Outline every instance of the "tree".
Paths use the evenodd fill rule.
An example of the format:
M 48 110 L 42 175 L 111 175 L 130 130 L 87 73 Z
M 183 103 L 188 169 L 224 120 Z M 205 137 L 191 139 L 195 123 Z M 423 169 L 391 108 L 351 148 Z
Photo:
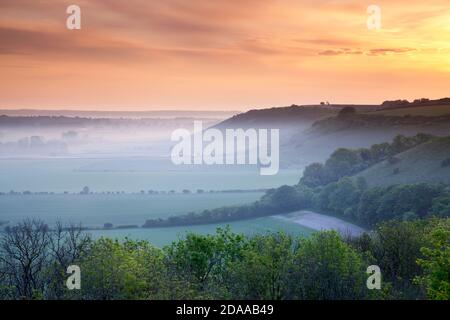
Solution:
M 88 186 L 85 186 L 80 193 L 80 194 L 85 195 L 90 194 L 90 190 Z
M 383 281 L 391 283 L 393 287 L 393 296 L 399 298 L 410 298 L 420 296 L 420 290 L 413 285 L 413 278 L 421 274 L 421 268 L 417 263 L 417 259 L 422 258 L 421 248 L 427 245 L 426 232 L 427 222 L 416 220 L 414 221 L 402 221 L 384 222 L 377 227 L 373 236 L 373 248 L 371 250 L 377 265 L 381 268 L 383 276 Z
M 200 293 L 203 298 L 223 297 L 224 285 L 226 274 L 226 266 L 230 263 L 236 261 L 241 255 L 241 251 L 244 246 L 244 237 L 230 232 L 229 228 L 222 229 L 218 228 L 215 235 L 200 235 L 191 233 L 187 234 L 186 238 L 173 243 L 172 245 L 165 248 L 165 253 L 169 274 L 177 277 L 181 277 L 184 281 L 193 285 L 193 289 Z
M 251 238 L 248 244 L 242 253 L 242 257 L 230 265 L 231 281 L 229 286 L 233 297 L 239 299 L 268 299 L 272 300 L 289 298 L 290 274 L 293 264 L 293 259 L 296 246 L 293 238 L 285 234 L 277 233 L 278 234 L 257 235 Z
M 385 193 L 385 189 L 381 187 L 375 187 L 366 190 L 362 194 L 359 201 L 356 216 L 358 220 L 365 225 L 369 226 L 373 226 L 379 221 L 379 217 L 377 215 L 377 211 L 381 201 L 381 199 Z
M 312 163 L 305 168 L 300 183 L 305 185 L 306 186 L 314 188 L 315 187 L 327 184 L 331 181 L 326 169 L 324 165 L 320 163 Z
M 441 195 L 443 191 L 443 185 L 432 185 L 424 183 L 419 184 L 403 185 L 398 185 L 387 188 L 383 196 L 380 200 L 380 202 L 376 212 L 378 216 L 379 220 L 384 220 L 399 217 L 408 212 L 412 212 L 420 217 L 424 217 L 428 214 L 428 210 L 431 208 L 433 199 Z
M 416 278 L 417 283 L 424 285 L 425 287 L 428 298 L 440 300 L 450 300 L 450 219 L 446 219 L 441 221 L 433 228 L 428 237 L 430 244 L 422 248 L 421 251 L 424 257 L 416 261 L 424 270 L 423 275 Z
M 1 274 L 13 288 L 16 293 L 18 298 L 29 299 L 34 298 L 37 292 L 44 292 L 45 284 L 46 280 L 43 276 L 43 271 L 48 261 L 49 254 L 48 250 L 49 238 L 49 231 L 48 226 L 41 221 L 37 220 L 26 220 L 14 226 L 6 228 L 5 232 L 0 239 L 0 256 Z
M 39 220 L 27 220 L 7 228 L 0 238 L 0 287 L 2 282 L 7 284 L 9 295 L 14 298 L 31 299 L 37 298 L 56 299 L 64 298 L 68 293 L 64 283 L 66 276 L 66 268 L 75 262 L 84 252 L 90 241 L 89 236 L 83 232 L 81 226 L 72 225 L 65 227 L 60 222 L 56 223 L 54 229 L 50 229 L 46 224 Z
M 389 143 L 384 143 L 380 144 L 375 144 L 371 146 L 370 150 L 371 154 L 371 158 L 372 158 L 374 162 L 378 162 L 385 159 L 389 154 L 390 146 L 390 144 Z
M 356 214 L 356 208 L 359 201 L 361 195 L 361 191 L 356 184 L 352 179 L 348 177 L 344 177 L 337 182 L 335 191 L 331 192 L 328 198 L 329 202 L 328 208 L 332 211 L 339 214 L 344 214 L 347 210 L 347 214 Z
M 83 282 L 81 292 L 83 299 L 90 299 L 111 300 L 116 299 L 135 299 L 156 298 L 151 295 L 158 291 L 155 287 L 161 285 L 165 279 L 162 272 L 163 265 L 162 262 L 163 257 L 161 251 L 151 246 L 148 242 L 142 241 L 134 241 L 127 239 L 122 244 L 118 241 L 104 238 L 101 238 L 91 243 L 88 251 L 78 262 L 83 272 Z M 161 292 L 165 287 L 161 286 Z
M 353 150 L 343 148 L 339 148 L 331 154 L 329 158 L 326 162 L 325 165 L 329 171 L 332 178 L 332 181 L 336 181 L 342 177 L 351 175 L 357 171 L 355 169 L 360 162 L 359 154 Z
M 293 273 L 289 283 L 292 291 L 292 296 L 298 299 L 322 299 L 326 300 L 335 299 L 356 299 L 365 297 L 366 293 L 365 281 L 366 277 L 365 273 L 366 267 L 360 254 L 343 242 L 337 233 L 333 231 L 327 231 L 314 234 L 311 238 L 301 240 L 298 247 L 294 261 Z
M 75 264 L 87 250 L 92 240 L 91 241 L 90 235 L 84 232 L 82 226 L 73 224 L 65 227 L 61 222 L 57 222 L 54 229 L 50 233 L 48 249 L 50 257 L 50 261 L 47 268 L 45 277 L 48 278 L 47 283 L 46 298 L 53 299 L 60 299 L 70 295 L 65 285 L 65 280 L 67 276 L 66 270 L 68 266 Z
M 450 195 L 443 195 L 441 196 L 433 199 L 432 201 L 432 205 L 430 210 L 430 214 L 445 218 L 450 216 Z
M 290 186 L 284 185 L 264 195 L 261 201 L 267 203 L 274 208 L 275 212 L 280 213 L 285 213 L 307 208 L 311 205 L 311 199 L 312 195 L 308 193 L 308 188 L 298 188 Z
M 390 145 L 390 154 L 393 155 L 400 153 L 409 149 L 415 146 L 416 144 L 413 138 L 409 138 L 404 136 L 405 135 L 396 135 L 398 136 L 394 137 L 393 141 Z
M 336 182 L 332 182 L 327 185 L 321 189 L 319 194 L 318 194 L 315 206 L 316 206 L 318 210 L 328 211 L 332 210 L 330 208 L 330 195 L 334 193 L 337 189 L 337 184 Z

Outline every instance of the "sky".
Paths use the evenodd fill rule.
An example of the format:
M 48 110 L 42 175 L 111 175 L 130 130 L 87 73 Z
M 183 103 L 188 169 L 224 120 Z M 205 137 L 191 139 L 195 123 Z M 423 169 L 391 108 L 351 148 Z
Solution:
M 376 0 L 370 1 L 340 0 L 69 0 L 0 0 L 0 108 L 9 109 L 36 108 L 41 109 L 107 110 L 241 110 L 296 104 L 317 104 L 324 100 L 333 103 L 379 104 L 383 100 L 450 97 L 450 0 Z M 70 30 L 66 28 L 67 7 L 74 4 L 81 8 L 81 30 Z M 381 28 L 377 30 L 367 28 L 368 8 L 373 3 L 381 9 Z

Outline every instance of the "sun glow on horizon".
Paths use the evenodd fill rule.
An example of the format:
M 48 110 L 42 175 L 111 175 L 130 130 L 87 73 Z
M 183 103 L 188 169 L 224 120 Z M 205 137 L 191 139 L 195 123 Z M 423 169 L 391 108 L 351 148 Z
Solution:
M 152 1 L 140 0 L 120 1 L 78 0 L 82 13 L 82 30 L 65 29 L 66 9 L 70 1 L 62 1 L 2 0 L 0 6 L 0 108 L 17 109 L 22 108 L 100 110 L 157 110 L 164 109 L 235 110 L 295 104 L 316 104 L 325 99 L 333 103 L 377 103 L 392 99 L 439 98 L 450 95 L 450 6 L 447 0 L 433 0 L 426 3 L 416 0 L 376 1 L 381 10 L 381 30 L 367 30 L 367 4 L 356 0 L 338 1 L 249 0 L 244 2 L 236 0 L 211 2 L 206 0 L 187 2 L 183 0 Z

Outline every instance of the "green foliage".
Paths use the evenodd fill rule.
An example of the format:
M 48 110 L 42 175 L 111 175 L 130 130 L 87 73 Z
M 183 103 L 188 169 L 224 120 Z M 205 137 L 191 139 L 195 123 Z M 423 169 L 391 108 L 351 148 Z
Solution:
M 450 195 L 443 195 L 432 200 L 432 205 L 430 210 L 430 214 L 435 215 L 439 217 L 449 217 L 450 215 Z
M 446 192 L 443 185 L 438 185 L 422 183 L 421 184 L 401 185 L 396 185 L 384 188 L 380 187 L 371 188 L 362 193 L 357 206 L 356 219 L 361 223 L 370 226 L 372 226 L 379 222 L 394 219 L 413 219 L 426 217 L 433 211 L 432 206 L 434 203 L 435 208 L 434 210 L 442 214 L 440 210 L 446 210 L 444 205 L 436 199 L 441 199 L 445 204 L 445 200 L 439 197 Z
M 309 165 L 304 169 L 303 176 L 301 179 L 301 184 L 302 184 L 309 187 L 317 187 L 326 184 L 326 183 L 331 181 L 326 170 L 324 165 L 320 163 L 314 163 Z
M 143 227 L 160 227 L 217 223 L 293 212 L 299 210 L 314 208 L 321 211 L 344 216 L 364 225 L 372 227 L 379 222 L 391 219 L 398 219 L 409 220 L 428 216 L 432 211 L 439 216 L 448 216 L 446 200 L 442 200 L 431 209 L 434 199 L 444 194 L 442 186 L 423 183 L 406 185 L 393 185 L 383 188 L 369 188 L 368 182 L 373 183 L 372 178 L 368 180 L 362 176 L 350 177 L 384 160 L 394 165 L 401 159 L 394 156 L 431 140 L 444 143 L 448 142 L 426 134 L 419 134 L 412 137 L 407 137 L 400 135 L 394 138 L 393 142 L 374 145 L 368 149 L 337 149 L 324 164 L 314 163 L 306 167 L 299 184 L 292 186 L 285 185 L 275 189 L 270 189 L 260 200 L 250 204 L 231 207 L 225 207 L 209 210 L 198 213 L 190 213 L 180 216 L 173 216 L 166 219 L 157 219 L 147 220 Z M 390 167 L 389 177 L 398 177 L 404 175 L 407 170 Z M 402 158 L 401 163 L 406 159 Z
M 260 202 L 274 209 L 274 212 L 281 213 L 285 213 L 294 211 L 310 207 L 312 203 L 312 199 L 313 195 L 311 190 L 309 188 L 301 186 L 296 186 L 294 187 L 285 185 L 275 189 L 269 190 L 263 197 Z
M 63 295 L 48 295 L 48 284 L 61 279 L 44 267 L 36 271 L 35 279 L 45 279 L 41 286 L 34 286 L 28 299 L 173 299 L 377 299 L 449 299 L 450 241 L 449 219 L 434 219 L 428 220 L 400 221 L 384 222 L 369 234 L 364 234 L 358 238 L 343 239 L 334 231 L 317 232 L 308 238 L 297 238 L 281 233 L 260 234 L 249 237 L 233 233 L 228 229 L 218 229 L 216 234 L 206 235 L 190 234 L 162 249 L 156 248 L 146 241 L 120 241 L 104 238 L 87 242 L 87 247 L 74 263 L 81 267 L 81 290 L 70 291 L 66 289 Z M 26 287 L 18 269 L 9 269 L 4 258 L 0 264 L 0 299 L 19 299 L 14 289 L 18 285 Z M 368 290 L 366 286 L 366 268 L 373 264 L 379 265 L 382 273 L 382 290 Z M 56 256 L 49 256 L 48 267 L 56 266 Z M 1 235 L 3 244 L 7 249 L 8 239 L 20 240 Z M 33 237 L 41 237 L 43 233 L 36 233 Z M 14 276 L 8 278 L 8 273 Z
M 365 268 L 367 267 L 363 262 L 362 256 L 342 241 L 337 233 L 328 231 L 315 234 L 309 239 L 302 240 L 296 253 L 295 260 L 294 274 L 296 275 L 296 281 L 292 283 L 294 296 L 300 299 L 358 299 L 363 298 L 367 292 L 365 285 Z
M 358 186 L 351 178 L 345 177 L 340 180 L 336 183 L 334 191 L 329 194 L 328 199 L 328 210 L 335 213 L 341 213 L 352 218 L 355 211 L 361 195 L 362 190 L 360 190 Z
M 450 197 L 447 190 L 444 185 L 438 184 L 428 184 L 424 183 L 407 185 L 395 185 L 387 187 L 380 187 L 368 188 L 365 180 L 361 177 L 355 180 L 348 177 L 344 177 L 337 182 L 332 182 L 324 187 L 315 189 L 316 194 L 313 198 L 313 208 L 320 211 L 343 216 L 363 225 L 371 227 L 380 222 L 393 219 L 402 220 L 412 220 L 427 217 L 433 215 L 441 217 L 445 217 L 449 215 L 450 203 Z
M 349 244 L 359 252 L 361 252 L 371 264 L 378 265 L 382 272 L 383 280 L 383 288 L 382 297 L 388 299 L 424 299 L 427 282 L 423 275 L 428 273 L 424 267 L 427 263 L 437 263 L 438 260 L 431 256 L 428 262 L 425 262 L 426 253 L 432 245 L 431 236 L 436 228 L 446 223 L 448 229 L 448 221 L 435 219 L 430 219 L 426 220 L 402 221 L 385 222 L 379 225 L 369 234 L 364 234 L 358 238 L 351 238 L 347 240 Z M 448 232 L 447 234 L 447 243 L 442 243 L 441 250 L 448 250 Z M 445 286 L 445 272 L 444 275 L 441 285 Z M 448 268 L 448 261 L 446 266 L 439 264 L 443 269 Z M 429 295 L 429 298 L 435 299 L 437 297 Z M 447 272 L 447 283 L 449 281 Z M 440 260 L 440 264 L 445 260 Z
M 428 236 L 429 246 L 423 247 L 421 251 L 424 257 L 422 259 L 418 259 L 418 264 L 424 269 L 424 273 L 416 278 L 417 282 L 425 286 L 426 291 L 428 298 L 440 300 L 450 300 L 450 219 L 446 219 L 438 222 Z
M 386 188 L 376 187 L 375 188 L 371 188 L 362 193 L 361 197 L 358 204 L 357 213 L 356 219 L 365 225 L 372 226 L 376 224 L 380 220 L 376 213 L 380 205 L 382 197 L 386 192 Z
M 340 148 L 334 151 L 326 162 L 325 165 L 329 172 L 330 177 L 333 181 L 337 181 L 339 178 L 350 175 L 356 171 L 356 167 L 362 160 L 358 151 L 342 148 Z
M 233 298 L 241 299 L 285 299 L 289 298 L 290 276 L 294 260 L 295 240 L 291 237 L 281 233 L 276 234 L 258 235 L 250 239 L 240 259 L 229 265 L 231 277 L 230 287 Z
M 294 211 L 308 208 L 313 205 L 314 197 L 313 191 L 307 187 L 301 185 L 293 186 L 284 185 L 279 188 L 268 190 L 264 196 L 258 201 L 251 204 L 231 207 L 225 207 L 209 210 L 205 210 L 199 213 L 189 213 L 185 215 L 169 217 L 167 220 L 159 219 L 147 220 L 143 227 L 160 227 L 186 225 L 207 224 L 247 219 L 275 214 L 288 213 Z
M 83 298 L 92 299 L 108 300 L 115 299 L 138 299 L 151 298 L 152 294 L 158 291 L 158 284 L 161 284 L 162 264 L 162 253 L 147 242 L 143 241 L 134 241 L 127 239 L 122 243 L 118 241 L 105 238 L 93 242 L 87 254 L 80 259 L 79 264 L 82 271 L 82 289 L 81 293 Z
M 369 148 L 352 149 L 340 148 L 333 152 L 324 164 L 314 163 L 306 167 L 299 183 L 312 188 L 325 185 L 337 181 L 343 177 L 353 175 L 366 169 L 384 160 L 388 160 L 390 164 L 396 164 L 401 160 L 394 156 L 433 139 L 433 136 L 420 133 L 412 137 L 406 137 L 402 135 L 396 136 L 391 144 L 387 143 L 377 144 L 373 145 Z
M 374 237 L 372 251 L 375 259 L 383 271 L 383 274 L 386 281 L 394 282 L 399 281 L 405 281 L 410 282 L 414 276 L 418 275 L 421 269 L 416 262 L 417 258 L 421 256 L 420 248 L 427 244 L 424 238 L 425 231 L 423 222 L 418 221 L 416 222 L 399 222 L 383 223 L 376 228 L 376 237 Z
M 421 217 L 425 217 L 428 213 L 428 211 L 431 207 L 433 199 L 439 196 L 443 192 L 444 188 L 442 185 L 431 185 L 424 183 L 408 185 L 399 185 L 386 188 L 384 193 L 380 200 L 376 213 L 379 221 L 395 218 L 400 216 L 407 212 L 412 212 Z
M 218 228 L 216 235 L 200 235 L 191 233 L 187 235 L 185 239 L 180 240 L 165 248 L 165 260 L 170 274 L 177 275 L 186 282 L 192 285 L 193 289 L 202 292 L 202 298 L 211 298 L 219 296 L 225 292 L 224 284 L 226 281 L 226 267 L 231 263 L 239 259 L 242 255 L 242 251 L 245 245 L 244 236 L 231 233 L 229 228 L 223 229 Z

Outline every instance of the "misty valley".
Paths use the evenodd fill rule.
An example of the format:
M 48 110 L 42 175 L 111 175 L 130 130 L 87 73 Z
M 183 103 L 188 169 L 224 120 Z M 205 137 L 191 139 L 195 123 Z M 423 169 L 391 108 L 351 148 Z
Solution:
M 146 318 L 191 318 L 208 319 L 234 317 L 285 319 L 303 316 L 308 308 L 314 316 L 328 318 L 374 315 L 382 319 L 391 305 L 427 318 L 440 308 L 445 315 L 450 297 L 450 0 L 433 0 L 381 1 L 375 5 L 355 0 L 288 1 L 80 0 L 75 2 L 42 0 L 0 0 L 0 309 L 19 318 L 23 310 L 47 316 L 72 316 L 104 318 L 107 311 L 126 319 L 140 307 Z
M 99 258 L 104 252 L 137 249 L 162 258 L 164 272 L 185 272 L 173 268 L 170 261 L 185 261 L 188 250 L 204 250 L 203 242 L 214 247 L 214 254 L 224 255 L 217 269 L 228 268 L 228 258 L 232 266 L 231 274 L 253 281 L 243 270 L 251 270 L 250 265 L 262 266 L 261 262 L 253 263 L 252 259 L 270 259 L 263 255 L 252 256 L 265 245 L 267 254 L 284 245 L 280 258 L 294 268 L 298 255 L 331 262 L 337 259 L 316 256 L 323 246 L 331 245 L 340 248 L 339 258 L 349 262 L 351 281 L 361 281 L 365 263 L 382 263 L 376 257 L 385 253 L 387 243 L 379 243 L 380 238 L 395 235 L 422 238 L 415 246 L 408 267 L 417 266 L 416 259 L 423 246 L 429 246 L 436 230 L 448 230 L 448 217 L 450 210 L 450 100 L 442 99 L 434 102 L 427 100 L 407 104 L 397 101 L 376 105 L 335 105 L 293 106 L 256 110 L 232 115 L 192 112 L 180 117 L 172 113 L 159 118 L 98 116 L 85 113 L 83 117 L 62 115 L 29 116 L 8 111 L 0 119 L 0 236 L 17 237 L 22 229 L 47 235 L 50 247 L 56 237 L 88 245 Z M 356 285 L 344 293 L 323 292 L 331 296 L 314 295 L 314 285 L 308 289 L 292 287 L 287 279 L 281 291 L 260 292 L 254 286 L 247 292 L 233 291 L 233 297 L 268 298 L 367 298 L 374 294 Z M 247 147 L 260 148 L 251 141 L 253 131 L 279 129 L 277 143 L 270 142 L 270 155 L 279 152 L 279 172 L 265 176 L 255 164 Z M 204 125 L 200 133 L 214 132 L 216 138 L 225 137 L 231 128 L 242 135 L 233 135 L 233 153 L 213 138 L 214 147 L 221 146 L 224 151 L 212 154 L 228 160 L 208 163 L 199 160 L 198 124 L 200 120 Z M 211 287 L 195 286 L 194 293 L 214 298 L 224 298 L 214 287 L 228 288 L 233 278 L 220 280 L 221 270 L 210 280 L 200 266 L 192 278 L 180 280 L 191 284 L 208 282 Z M 419 272 L 408 271 L 402 281 L 397 280 L 397 270 L 389 280 L 392 298 L 401 293 L 408 297 L 425 297 L 414 282 Z M 79 258 L 84 270 L 97 260 Z M 168 292 L 157 289 L 155 298 L 165 298 Z M 173 153 L 185 160 L 174 162 Z M 167 280 L 164 285 L 178 286 Z M 181 127 L 183 135 L 174 135 Z M 295 277 L 305 277 L 304 271 Z M 180 297 L 186 297 L 184 288 Z

